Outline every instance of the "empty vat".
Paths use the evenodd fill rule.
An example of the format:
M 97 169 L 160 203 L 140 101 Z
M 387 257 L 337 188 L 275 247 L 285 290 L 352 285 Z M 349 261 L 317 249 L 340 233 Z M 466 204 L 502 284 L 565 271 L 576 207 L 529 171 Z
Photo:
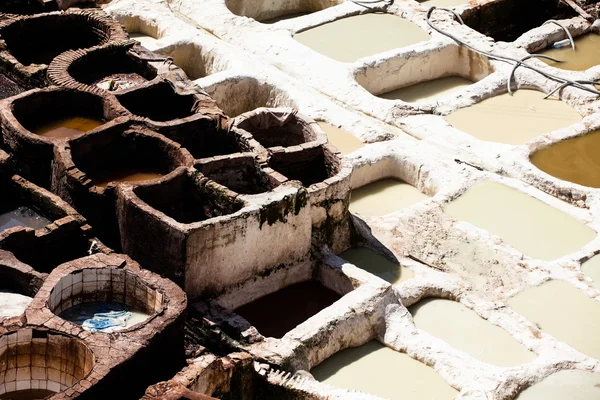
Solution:
M 118 325 L 112 325 L 98 331 L 108 333 L 116 332 L 121 330 L 128 329 L 137 324 L 144 322 L 150 315 L 145 312 L 139 311 L 122 303 L 110 302 L 90 302 L 76 305 L 62 312 L 59 316 L 64 319 L 72 322 L 80 326 L 87 330 L 91 330 L 86 321 L 98 319 L 97 314 L 116 313 L 124 313 L 124 315 L 110 319 L 121 323 Z
M 557 99 L 543 99 L 544 93 L 533 90 L 517 90 L 513 96 L 507 93 L 489 98 L 471 106 L 458 110 L 445 117 L 452 126 L 481 140 L 497 142 L 515 145 L 522 144 L 538 136 L 563 128 L 580 121 L 583 117 L 567 104 Z
M 417 327 L 446 342 L 457 349 L 464 352 L 481 361 L 498 366 L 507 367 L 529 362 L 535 358 L 535 354 L 531 353 L 507 332 L 483 319 L 477 313 L 458 302 L 439 298 L 429 298 L 418 302 L 409 308 Z
M 419 83 L 378 95 L 378 97 L 390 100 L 401 100 L 407 102 L 422 102 L 431 101 L 454 93 L 465 87 L 470 86 L 473 82 L 462 77 L 454 76 L 449 76 Z
M 600 256 L 595 256 L 586 262 L 582 264 L 582 271 L 585 275 L 593 280 L 590 284 L 596 288 L 600 289 Z
M 357 189 L 352 190 L 349 210 L 353 213 L 359 214 L 365 216 L 382 216 L 411 206 L 429 198 L 424 194 L 414 187 L 407 183 L 394 178 L 386 178 L 381 180 L 371 183 Z
M 288 286 L 276 292 L 267 295 L 236 309 L 235 312 L 243 317 L 250 323 L 264 336 L 280 338 L 300 324 L 341 298 L 341 296 L 327 288 L 317 281 L 307 281 Z
M 269 166 L 276 171 L 280 173 L 290 180 L 300 181 L 306 187 L 322 182 L 337 175 L 340 171 L 340 160 L 337 155 L 322 147 L 315 147 L 296 152 L 285 152 L 274 153 L 269 162 Z
M 342 154 L 346 155 L 351 153 L 363 147 L 364 143 L 360 141 L 357 137 L 353 135 L 349 132 L 343 129 L 321 121 L 318 121 L 318 124 L 321 128 L 326 134 L 329 142 L 339 150 Z
M 21 206 L 16 209 L 0 214 L 0 232 L 16 227 L 22 227 L 36 229 L 41 229 L 53 222 L 49 220 L 30 208 L 25 206 Z
M 365 247 L 357 246 L 346 250 L 340 254 L 340 257 L 356 266 L 369 272 L 383 279 L 392 284 L 403 282 L 413 277 L 414 273 L 409 269 L 400 265 L 397 261 L 392 261 L 371 249 Z
M 600 64 L 600 35 L 592 33 L 576 38 L 575 40 L 576 48 L 575 52 L 570 45 L 558 49 L 550 48 L 538 53 L 560 60 L 565 62 L 559 63 L 550 60 L 540 59 L 544 62 L 552 66 L 562 69 L 577 71 L 583 71 Z
M 52 121 L 46 122 L 30 128 L 34 133 L 44 137 L 57 139 L 62 138 L 69 138 L 94 129 L 102 125 L 104 122 L 100 119 L 78 116 L 62 118 Z
M 504 185 L 488 181 L 477 183 L 462 195 L 444 207 L 444 212 L 454 218 L 465 221 L 499 236 L 508 244 L 530 257 L 550 261 L 579 250 L 596 236 L 596 232 L 571 216 L 550 206 L 535 198 Z
M 371 341 L 359 347 L 346 349 L 335 354 L 312 369 L 311 373 L 317 380 L 337 387 L 360 391 L 391 399 L 405 399 L 450 400 L 455 398 L 458 392 L 450 386 L 431 368 L 415 360 L 403 353 L 397 352 L 375 341 Z
M 16 293 L 14 293 L 0 289 L 0 318 L 5 317 L 12 317 L 21 315 L 33 300 L 31 297 L 26 296 Z
M 600 328 L 600 304 L 586 296 L 584 292 L 564 281 L 553 280 L 536 287 L 530 288 L 518 294 L 509 300 L 509 305 L 516 311 L 535 324 L 543 331 L 568 344 L 574 348 L 592 357 L 600 359 L 600 342 L 597 335 Z
M 539 169 L 557 178 L 590 187 L 600 188 L 600 129 L 596 131 L 580 136 L 562 141 L 539 150 L 533 153 L 530 157 L 530 161 Z
M 600 374 L 587 371 L 573 370 L 564 370 L 551 375 L 540 382 L 525 390 L 517 396 L 516 400 L 563 400 L 567 399 L 574 400 L 596 400 L 600 398 Z
M 302 32 L 295 35 L 294 39 L 300 43 L 328 57 L 341 62 L 354 62 L 361 58 L 394 49 L 409 46 L 429 39 L 429 35 L 418 26 L 407 20 L 391 14 L 381 13 L 371 13 L 343 18 Z

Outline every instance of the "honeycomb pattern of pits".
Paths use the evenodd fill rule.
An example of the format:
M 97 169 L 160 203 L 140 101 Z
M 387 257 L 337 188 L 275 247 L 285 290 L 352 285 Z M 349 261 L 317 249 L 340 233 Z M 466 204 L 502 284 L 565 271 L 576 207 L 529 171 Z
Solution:
M 8 399 L 15 392 L 27 390 L 45 390 L 55 393 L 63 391 L 85 378 L 93 370 L 95 363 L 94 354 L 81 340 L 55 332 L 30 328 L 22 328 L 17 331 L 0 336 L 0 370 L 1 374 L 0 393 Z
M 577 15 L 574 10 L 564 3 L 550 0 L 538 0 L 530 1 L 525 4 L 517 0 L 504 0 L 485 3 L 468 9 L 461 15 L 466 25 L 477 31 L 498 41 L 512 42 L 531 29 L 541 26 L 544 22 L 550 19 L 564 19 L 573 17 Z
M 237 193 L 253 195 L 268 192 L 279 186 L 280 182 L 258 165 L 253 155 L 242 155 L 236 158 L 231 157 L 209 162 L 196 166 L 206 177 L 220 184 Z
M 340 163 L 338 157 L 327 148 L 323 147 L 315 147 L 296 152 L 282 152 L 273 154 L 269 162 L 269 166 L 290 180 L 300 181 L 306 187 L 322 182 L 333 177 L 340 172 Z
M 261 22 L 268 23 L 272 21 L 300 15 L 304 15 L 316 12 L 342 3 L 342 0 L 318 0 L 314 1 L 306 0 L 286 0 L 275 5 L 271 2 L 263 0 L 227 0 L 225 3 L 228 9 L 235 15 L 249 17 Z
M 163 308 L 163 293 L 149 286 L 144 280 L 132 273 L 121 269 L 105 268 L 95 268 L 76 271 L 63 277 L 55 286 L 50 293 L 49 308 L 55 315 L 60 315 L 74 307 L 82 306 L 89 303 L 117 303 L 125 305 L 131 310 L 151 316 L 161 312 Z

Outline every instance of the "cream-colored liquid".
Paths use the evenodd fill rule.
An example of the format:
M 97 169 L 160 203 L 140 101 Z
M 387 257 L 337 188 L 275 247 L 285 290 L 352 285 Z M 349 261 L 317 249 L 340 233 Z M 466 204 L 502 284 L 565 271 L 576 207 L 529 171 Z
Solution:
M 507 332 L 503 329 L 494 325 L 480 317 L 477 313 L 458 302 L 439 298 L 433 298 L 420 301 L 409 308 L 417 327 L 443 340 L 452 346 L 484 362 L 495 365 L 505 367 L 513 366 L 529 362 L 535 358 L 535 354 L 531 353 Z
M 461 77 L 451 76 L 424 82 L 402 88 L 378 95 L 378 97 L 391 100 L 401 100 L 407 102 L 422 102 L 431 101 L 454 93 L 465 87 L 470 86 L 473 82 Z
M 382 255 L 368 248 L 362 247 L 353 247 L 341 253 L 340 257 L 356 266 L 369 272 L 383 279 L 392 284 L 394 284 L 405 281 L 413 277 L 414 273 L 409 269 L 394 262 L 388 259 Z
M 24 313 L 25 309 L 29 306 L 33 299 L 33 298 L 19 294 L 15 293 L 5 292 L 0 291 L 0 317 L 11 317 L 18 316 Z
M 323 130 L 326 134 L 330 143 L 336 147 L 342 154 L 346 155 L 351 153 L 355 151 L 364 146 L 364 143 L 347 131 L 343 129 L 334 126 L 325 122 L 318 121 L 318 124 Z
M 310 371 L 313 376 L 318 380 L 336 387 L 351 389 L 373 394 L 384 398 L 406 400 L 450 400 L 455 398 L 458 392 L 450 386 L 431 368 L 413 359 L 407 355 L 388 348 L 376 341 L 371 341 L 359 347 L 344 350 L 335 354 Z
M 157 49 L 158 49 L 157 42 L 159 40 L 151 36 L 140 33 L 129 33 L 130 38 L 140 42 L 141 45 L 149 50 L 153 51 Z
M 405 19 L 391 14 L 379 13 L 370 13 L 341 19 L 295 34 L 294 39 L 316 51 L 335 60 L 343 62 L 353 62 L 361 58 L 394 49 L 409 46 L 429 39 L 429 35 L 416 25 Z
M 379 216 L 388 214 L 413 205 L 429 198 L 424 194 L 409 184 L 399 180 L 391 178 L 386 178 L 381 180 L 374 182 L 352 191 L 349 209 L 352 213 L 356 213 L 365 216 Z
M 591 259 L 586 262 L 582 264 L 582 271 L 585 275 L 593 280 L 593 282 L 590 282 L 590 285 L 599 289 L 600 289 L 600 255 L 591 258 Z
M 582 117 L 566 103 L 556 99 L 543 99 L 544 93 L 533 90 L 517 90 L 512 97 L 507 93 L 490 98 L 471 106 L 456 111 L 445 117 L 452 126 L 481 140 L 497 142 L 515 145 L 522 144 L 536 137 L 570 125 L 580 121 Z
M 580 71 L 586 70 L 592 67 L 600 64 L 600 35 L 592 33 L 591 33 L 575 39 L 576 50 L 574 52 L 570 45 L 559 49 L 547 49 L 538 53 L 549 56 L 565 62 L 557 63 L 549 60 L 539 59 L 544 62 L 555 67 L 567 70 Z
M 550 206 L 535 198 L 507 186 L 494 182 L 484 181 L 468 189 L 464 194 L 444 207 L 444 212 L 454 218 L 468 222 L 480 228 L 488 231 L 500 237 L 508 244 L 530 257 L 550 261 L 574 252 L 578 250 L 596 237 L 596 232 L 571 216 Z
M 588 297 L 581 291 L 567 282 L 554 280 L 545 283 L 537 287 L 530 288 L 520 293 L 509 300 L 509 305 L 516 311 L 535 324 L 543 331 L 568 344 L 574 348 L 592 357 L 600 359 L 600 340 L 598 340 L 598 332 L 600 332 L 600 304 Z
M 562 141 L 533 153 L 530 158 L 531 163 L 541 170 L 557 178 L 582 185 L 596 188 L 600 188 L 600 129 L 588 134 L 574 138 Z
M 596 400 L 600 399 L 600 374 L 586 371 L 574 370 L 564 370 L 551 375 L 533 386 L 524 390 L 521 394 L 517 396 L 516 400 Z
M 421 4 L 427 7 L 435 6 L 438 7 L 451 7 L 461 5 L 468 3 L 468 0 L 429 0 L 425 1 L 420 1 Z
M 98 119 L 83 117 L 67 117 L 38 126 L 33 131 L 38 135 L 49 138 L 69 138 L 94 129 L 105 123 Z

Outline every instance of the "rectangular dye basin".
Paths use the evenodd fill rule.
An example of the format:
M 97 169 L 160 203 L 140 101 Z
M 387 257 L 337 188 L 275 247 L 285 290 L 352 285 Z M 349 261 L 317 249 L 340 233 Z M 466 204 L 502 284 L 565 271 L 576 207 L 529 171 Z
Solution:
M 593 257 L 582 265 L 582 271 L 585 275 L 593 280 L 590 285 L 600 290 L 600 256 Z
M 37 212 L 25 206 L 21 206 L 14 210 L 0 214 L 0 232 L 16 227 L 22 227 L 36 229 L 40 229 L 52 223 L 51 221 L 37 213 Z
M 600 341 L 597 334 L 600 330 L 600 304 L 586 296 L 584 292 L 564 281 L 553 280 L 536 287 L 525 290 L 509 300 L 509 304 L 513 309 L 538 326 L 541 330 L 566 343 L 593 358 L 600 359 Z
M 450 95 L 474 83 L 462 77 L 451 76 L 423 82 L 391 91 L 383 94 L 379 94 L 378 97 L 390 100 L 401 100 L 407 102 L 423 102 L 432 101 L 438 98 Z
M 498 236 L 508 244 L 530 257 L 548 261 L 556 259 L 579 250 L 585 245 L 596 237 L 596 232 L 583 223 L 535 198 L 504 185 L 489 181 L 483 181 L 470 188 L 462 195 L 444 207 L 444 212 L 454 218 L 468 222 L 480 228 L 488 231 Z
M 388 214 L 413 205 L 430 198 L 414 187 L 407 183 L 394 178 L 385 178 L 356 189 L 352 190 L 349 210 L 354 213 L 364 216 L 380 216 Z
M 587 371 L 573 370 L 564 370 L 553 374 L 531 387 L 525 390 L 517 396 L 516 400 L 565 400 L 569 399 L 576 400 L 598 400 L 600 397 L 600 374 Z
M 413 277 L 414 273 L 409 269 L 396 262 L 392 261 L 375 251 L 365 247 L 356 246 L 346 250 L 339 255 L 340 257 L 356 266 L 369 272 L 383 279 L 392 284 L 396 284 L 407 280 Z
M 456 111 L 445 117 L 452 126 L 481 140 L 516 145 L 523 144 L 536 137 L 568 126 L 578 122 L 582 119 L 581 115 L 566 103 L 556 99 L 542 99 L 546 95 L 540 91 L 522 89 L 514 92 L 514 97 L 507 93 L 489 98 L 471 106 Z
M 429 35 L 418 26 L 407 20 L 395 15 L 383 13 L 368 13 L 344 18 L 312 28 L 294 35 L 294 39 L 300 43 L 328 57 L 341 62 L 354 62 L 362 58 L 394 49 L 409 46 L 429 39 Z
M 535 358 L 535 354 L 531 353 L 506 331 L 481 318 L 477 313 L 458 302 L 439 298 L 427 298 L 408 308 L 417 327 L 439 338 L 459 350 L 464 352 L 481 361 L 503 367 L 508 367 L 530 362 Z
M 433 369 L 403 353 L 397 352 L 375 341 L 371 341 L 359 347 L 346 349 L 335 354 L 317 366 L 311 369 L 311 373 L 317 380 L 337 387 L 360 391 L 391 399 L 408 400 L 406 399 L 450 400 L 455 398 L 458 392 L 446 383 Z
M 590 33 L 575 39 L 576 50 L 574 51 L 570 45 L 557 49 L 553 48 L 547 49 L 538 53 L 563 61 L 563 63 L 559 63 L 541 58 L 540 60 L 554 67 L 567 70 L 579 71 L 583 71 L 600 64 L 600 35 L 592 33 Z
M 280 338 L 300 324 L 338 300 L 341 296 L 316 281 L 307 281 L 288 286 L 276 292 L 267 295 L 238 308 L 234 312 L 245 318 L 251 324 L 264 336 Z
M 334 126 L 325 122 L 319 121 L 318 124 L 323 130 L 326 134 L 329 142 L 337 148 L 342 154 L 346 155 L 351 153 L 363 147 L 364 143 L 360 141 L 360 140 L 349 132 L 343 129 Z
M 585 186 L 596 188 L 600 188 L 600 129 L 587 134 L 565 140 L 541 149 L 533 153 L 530 157 L 531 163 L 541 170 L 557 178 Z

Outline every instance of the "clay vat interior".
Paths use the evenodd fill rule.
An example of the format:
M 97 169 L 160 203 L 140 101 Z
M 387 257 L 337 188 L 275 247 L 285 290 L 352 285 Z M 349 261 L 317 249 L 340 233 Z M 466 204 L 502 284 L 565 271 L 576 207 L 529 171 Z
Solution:
M 483 362 L 502 367 L 509 367 L 532 362 L 537 356 L 528 350 L 505 330 L 480 317 L 477 313 L 459 302 L 442 298 L 430 297 L 421 300 L 408 308 L 417 327 L 446 342 L 455 348 Z
M 596 359 L 600 358 L 600 344 L 595 333 L 600 327 L 600 304 L 589 297 L 582 291 L 566 281 L 552 280 L 535 287 L 531 287 L 519 293 L 508 300 L 509 306 L 543 331 L 583 353 Z
M 438 49 L 409 57 L 394 57 L 378 63 L 359 68 L 355 74 L 355 81 L 372 94 L 390 100 L 399 99 L 407 102 L 431 100 L 451 93 L 468 85 L 479 81 L 493 73 L 494 69 L 488 58 L 480 55 L 470 50 L 454 45 L 448 45 Z
M 205 127 L 192 131 L 187 130 L 182 132 L 178 135 L 176 134 L 171 137 L 174 141 L 178 142 L 190 152 L 194 158 L 198 160 L 217 156 L 221 156 L 244 152 L 250 152 L 253 150 L 248 141 L 243 138 L 233 130 L 223 130 Z
M 89 93 L 66 90 L 36 92 L 15 100 L 12 104 L 11 110 L 13 115 L 22 126 L 33 134 L 40 134 L 41 136 L 61 138 L 82 134 L 88 126 L 94 129 L 111 118 L 110 112 L 104 109 L 104 100 L 100 97 Z
M 157 70 L 148 63 L 129 54 L 127 48 L 120 47 L 115 49 L 107 50 L 99 50 L 93 51 L 73 62 L 68 69 L 68 73 L 77 81 L 92 86 L 97 86 L 103 88 L 107 86 L 106 82 L 115 81 L 118 89 L 127 89 L 152 80 L 157 77 Z
M 249 17 L 261 22 L 268 23 L 268 20 L 283 18 L 290 15 L 307 14 L 319 11 L 342 3 L 344 0 L 287 0 L 277 3 L 273 3 L 267 0 L 226 0 L 225 3 L 228 9 L 235 15 Z
M 215 52 L 210 50 L 206 50 L 199 44 L 192 42 L 177 42 L 177 43 L 166 46 L 156 50 L 156 54 L 172 57 L 174 64 L 182 69 L 190 80 L 194 80 L 211 75 L 211 74 L 225 70 L 229 68 L 228 63 L 224 60 Z
M 562 69 L 576 71 L 583 71 L 598 65 L 600 65 L 600 35 L 593 33 L 588 33 L 575 38 L 576 49 L 574 52 L 570 46 L 566 46 L 558 49 L 553 48 L 549 48 L 537 53 L 555 58 L 564 62 L 562 63 L 557 63 L 553 61 L 544 59 L 539 59 L 549 65 Z
M 578 400 L 596 400 L 600 394 L 600 374 L 588 371 L 574 370 L 562 370 L 549 376 L 520 393 L 515 400 L 536 400 L 540 399 L 549 400 L 577 399 Z
M 441 7 L 452 7 L 462 5 L 468 3 L 468 0 L 416 0 L 424 6 L 428 8 L 432 6 Z
M 444 206 L 444 212 L 451 217 L 467 222 L 498 236 L 508 244 L 529 257 L 547 261 L 551 261 L 572 253 L 578 251 L 597 236 L 596 232 L 581 221 L 562 211 L 549 205 L 530 195 L 500 183 L 489 181 L 483 181 L 475 184 L 460 196 Z M 492 214 L 489 210 L 496 210 Z
M 296 146 L 317 140 L 317 133 L 313 125 L 308 121 L 303 118 L 291 115 L 282 121 L 290 110 L 283 110 L 279 112 L 275 110 L 260 109 L 254 111 L 258 114 L 250 115 L 243 115 L 239 117 L 239 122 L 236 123 L 236 127 L 244 130 L 252 135 L 260 144 L 266 148 L 279 147 L 277 146 L 285 147 Z
M 193 108 L 196 100 L 195 96 L 191 95 L 180 95 L 175 92 L 168 82 L 162 80 L 162 82 L 133 90 L 116 96 L 119 101 L 128 111 L 135 115 L 147 118 L 154 121 L 165 122 L 177 119 L 189 117 L 194 114 Z
M 0 394 L 15 392 L 21 390 L 40 389 L 56 393 L 67 389 L 86 377 L 94 369 L 95 362 L 93 353 L 83 342 L 78 339 L 50 331 L 22 328 L 15 332 L 0 336 L 0 365 Z
M 379 277 L 392 284 L 398 284 L 414 277 L 414 273 L 409 269 L 403 266 L 396 260 L 391 260 L 390 257 L 383 255 L 369 248 L 360 246 L 355 246 L 345 250 L 339 254 L 341 258 L 357 267 L 362 269 Z
M 294 152 L 280 152 L 272 154 L 269 164 L 271 168 L 280 173 L 290 180 L 295 180 L 299 181 L 306 187 L 322 182 L 327 179 L 333 177 L 339 172 L 340 164 L 340 159 L 329 150 L 321 146 Z
M 33 285 L 26 273 L 17 270 L 11 267 L 0 264 L 0 319 L 7 317 L 13 317 L 22 315 L 33 300 L 33 296 L 37 293 L 38 288 Z
M 226 159 L 216 160 L 197 167 L 206 177 L 218 183 L 239 194 L 246 194 L 250 195 L 268 192 L 279 186 L 279 182 L 266 172 L 257 164 L 253 155 L 248 156 L 234 157 Z
M 348 155 L 365 146 L 363 142 L 351 133 L 346 130 L 323 121 L 317 121 L 318 124 L 325 133 L 328 139 L 328 142 L 338 149 L 343 155 Z
M 596 130 L 589 133 L 552 144 L 535 151 L 530 156 L 530 162 L 542 171 L 559 179 L 594 188 L 600 188 L 600 166 L 597 161 L 597 155 L 600 150 L 600 130 Z
M 152 136 L 142 133 L 134 128 L 123 132 L 123 128 L 117 125 L 109 129 L 101 131 L 75 139 L 70 142 L 71 156 L 76 167 L 85 174 L 91 180 L 93 185 L 105 188 L 110 182 L 143 181 L 158 178 L 174 170 L 184 162 L 184 156 L 159 136 Z
M 502 0 L 498 1 L 488 2 L 481 5 L 468 9 L 461 15 L 466 25 L 477 31 L 498 41 L 512 42 L 528 31 L 541 25 L 549 19 L 565 19 L 577 16 L 574 10 L 564 3 L 551 0 L 533 0 L 525 2 L 518 0 Z
M 331 22 L 305 30 L 294 35 L 295 40 L 317 52 L 336 61 L 350 63 L 365 57 L 404 47 L 410 46 L 430 39 L 429 34 L 418 26 L 407 19 L 392 14 L 377 12 L 372 12 L 353 16 L 343 17 Z
M 367 184 L 361 187 L 352 190 L 351 195 L 349 208 L 350 212 L 364 216 L 379 216 L 389 214 L 414 205 L 426 200 L 430 197 L 410 184 L 395 177 L 388 177 Z
M 40 13 L 57 11 L 58 7 L 57 7 L 56 3 L 50 3 L 42 4 L 41 2 L 35 1 L 9 0 L 5 0 L 0 6 L 0 13 L 3 13 L 19 15 L 31 15 Z
M 161 312 L 164 305 L 164 294 L 148 285 L 138 276 L 127 270 L 112 268 L 91 268 L 76 271 L 62 278 L 50 292 L 49 307 L 51 312 L 80 326 L 85 319 L 84 314 L 91 318 L 94 313 L 89 311 L 95 309 L 101 310 L 103 305 L 113 311 L 117 305 L 125 306 L 123 310 L 134 312 L 132 317 L 122 329 L 128 329 Z
M 134 189 L 135 194 L 143 201 L 152 207 L 180 223 L 189 224 L 203 221 L 217 217 L 235 213 L 244 207 L 244 202 L 228 195 L 227 190 L 218 185 L 208 184 L 198 172 L 183 172 L 160 184 L 146 185 L 140 186 Z
M 98 21 L 81 14 L 50 14 L 48 15 L 19 20 L 1 29 L 0 31 L 10 53 L 23 65 L 40 64 L 49 65 L 54 58 L 65 51 L 83 48 L 88 48 L 105 43 L 109 40 L 108 28 Z
M 582 264 L 581 269 L 586 277 L 592 279 L 592 281 L 587 283 L 596 288 L 600 290 L 600 256 L 596 255 L 588 260 Z
M 3 194 L 0 197 L 0 232 L 13 226 L 17 225 L 34 229 L 41 229 L 54 221 L 62 218 L 66 216 L 66 212 L 56 205 L 52 203 L 51 199 L 41 196 L 37 193 L 21 187 L 12 180 L 0 179 L 0 192 Z
M 262 107 L 277 108 L 277 107 L 298 108 L 296 104 L 286 92 L 266 82 L 261 82 L 254 78 L 246 77 L 242 78 L 233 78 L 218 82 L 210 86 L 204 88 L 209 95 L 216 101 L 218 107 L 229 117 L 235 117 L 246 112 Z
M 337 352 L 309 371 L 318 381 L 337 387 L 359 391 L 395 400 L 421 398 L 419 399 L 453 400 L 459 393 L 449 385 L 437 374 L 435 370 L 403 353 L 399 352 L 387 347 L 375 340 L 373 340 L 361 346 L 342 350 Z
M 137 16 L 126 16 L 128 17 L 119 18 L 119 22 L 123 25 L 131 38 L 136 40 L 141 43 L 141 45 L 151 50 L 156 50 L 156 42 L 164 36 L 164 32 L 161 31 L 158 26 Z

